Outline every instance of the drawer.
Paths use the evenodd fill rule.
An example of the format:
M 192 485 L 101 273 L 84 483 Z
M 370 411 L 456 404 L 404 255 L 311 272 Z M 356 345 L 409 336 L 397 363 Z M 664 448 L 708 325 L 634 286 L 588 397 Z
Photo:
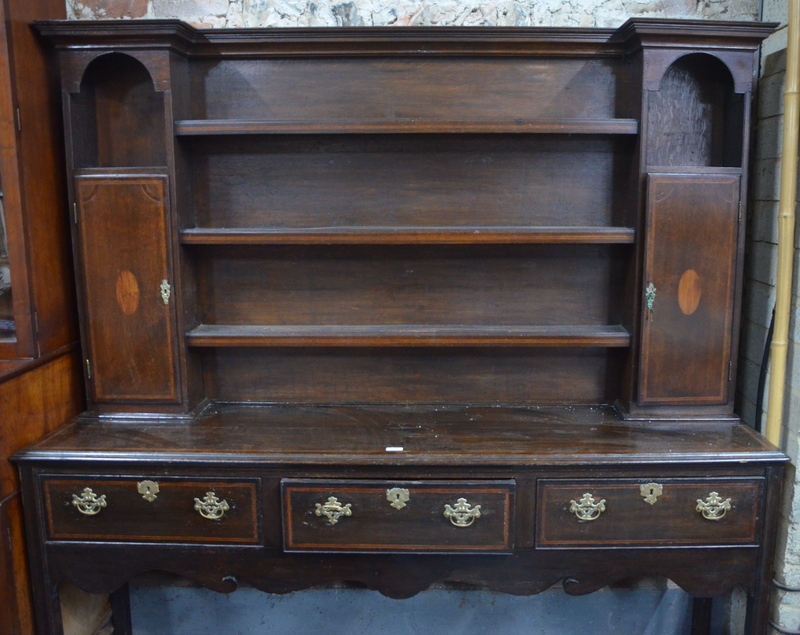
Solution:
M 258 480 L 160 478 L 149 482 L 140 477 L 45 477 L 42 482 L 49 540 L 97 540 L 169 542 L 228 543 L 259 543 L 258 511 Z
M 347 481 L 286 479 L 282 481 L 284 547 L 286 551 L 409 552 L 506 552 L 511 550 L 514 482 L 509 480 L 476 482 L 402 481 Z
M 763 479 L 756 478 L 746 479 L 721 478 L 717 479 L 665 479 L 654 482 L 640 479 L 570 480 L 540 480 L 538 486 L 538 498 L 536 544 L 537 548 L 578 548 L 627 547 L 756 545 L 760 523 L 760 505 L 763 489 Z

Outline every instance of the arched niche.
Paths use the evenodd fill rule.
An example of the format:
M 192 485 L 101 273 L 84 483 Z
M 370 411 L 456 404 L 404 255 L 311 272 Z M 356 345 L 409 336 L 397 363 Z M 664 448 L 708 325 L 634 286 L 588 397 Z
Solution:
M 648 139 L 647 162 L 648 166 L 689 167 L 741 167 L 745 95 L 735 92 L 734 80 L 727 66 L 715 56 L 704 53 L 693 53 L 681 57 L 671 64 L 661 79 L 659 89 L 649 93 L 648 114 Z
M 166 164 L 164 94 L 155 90 L 152 76 L 141 62 L 130 56 L 119 53 L 108 53 L 97 58 L 88 65 L 82 79 L 79 92 L 71 95 L 71 110 L 76 168 L 95 167 L 131 167 L 162 166 Z

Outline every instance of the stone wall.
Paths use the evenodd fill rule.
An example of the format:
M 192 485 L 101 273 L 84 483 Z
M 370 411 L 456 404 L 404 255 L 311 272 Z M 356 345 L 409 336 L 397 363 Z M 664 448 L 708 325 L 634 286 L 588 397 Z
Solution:
M 616 27 L 630 17 L 698 18 L 736 20 L 753 20 L 758 17 L 759 0 L 529 0 L 525 2 L 506 0 L 404 0 L 395 3 L 384 0 L 339 1 L 335 0 L 66 0 L 69 18 L 86 19 L 131 18 L 180 18 L 197 26 L 213 28 L 270 26 L 281 27 L 314 26 L 407 26 L 411 25 L 474 26 L 583 26 Z

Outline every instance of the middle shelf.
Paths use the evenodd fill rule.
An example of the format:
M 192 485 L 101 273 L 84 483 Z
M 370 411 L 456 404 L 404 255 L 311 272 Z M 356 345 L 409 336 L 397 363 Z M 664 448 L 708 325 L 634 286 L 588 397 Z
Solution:
M 635 239 L 635 229 L 626 227 L 590 226 L 407 226 L 400 227 L 382 226 L 343 226 L 339 227 L 290 227 L 226 228 L 206 227 L 185 229 L 180 232 L 181 243 L 189 245 L 326 244 L 632 244 Z
M 552 346 L 599 347 L 626 347 L 630 345 L 630 333 L 621 325 L 550 325 L 544 326 L 496 325 L 214 325 L 202 324 L 186 333 L 187 345 L 199 347 L 272 347 L 295 346 L 319 347 L 354 346 L 374 347 L 421 346 L 526 346 L 548 347 Z

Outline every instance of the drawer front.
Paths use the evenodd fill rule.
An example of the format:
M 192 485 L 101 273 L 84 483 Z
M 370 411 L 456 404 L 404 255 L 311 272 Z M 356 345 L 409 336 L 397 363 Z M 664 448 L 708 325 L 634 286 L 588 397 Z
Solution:
M 577 548 L 677 546 L 756 545 L 760 523 L 760 503 L 763 487 L 763 479 L 666 479 L 652 483 L 642 479 L 568 480 L 541 480 L 538 485 L 537 532 L 537 548 Z
M 122 540 L 154 542 L 255 543 L 260 541 L 258 522 L 258 480 L 198 479 L 187 480 L 176 478 L 154 479 L 148 482 L 144 478 L 128 477 L 83 477 L 79 478 L 45 477 L 42 483 L 47 519 L 49 540 Z
M 282 482 L 284 529 L 284 547 L 286 551 L 411 552 L 509 552 L 512 547 L 512 518 L 514 481 L 457 482 L 363 481 L 301 480 L 287 479 Z

